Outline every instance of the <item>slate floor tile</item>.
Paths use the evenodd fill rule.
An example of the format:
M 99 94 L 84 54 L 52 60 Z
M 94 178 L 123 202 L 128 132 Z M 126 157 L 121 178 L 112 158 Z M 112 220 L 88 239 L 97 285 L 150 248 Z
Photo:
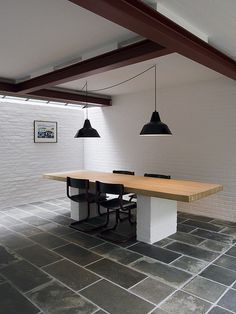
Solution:
M 11 226 L 10 229 L 14 231 L 22 234 L 23 235 L 27 237 L 34 236 L 32 235 L 38 234 L 42 232 L 43 231 L 38 228 L 33 226 L 32 226 L 28 224 L 22 223 L 22 224 Z
M 210 222 L 213 224 L 215 224 L 221 226 L 236 227 L 236 222 L 232 222 L 218 219 L 215 219 Z
M 207 217 L 205 216 L 195 215 L 187 213 L 181 213 L 180 216 L 181 217 L 188 219 L 196 220 L 198 221 L 205 222 L 209 222 L 213 220 L 213 218 Z
M 106 254 L 104 255 L 106 256 L 110 259 L 112 259 L 122 264 L 128 265 L 129 264 L 137 260 L 142 257 L 142 255 L 132 252 L 129 251 L 129 250 L 121 248 L 115 248 Z
M 168 237 L 177 241 L 183 242 L 188 244 L 197 245 L 203 242 L 206 239 L 198 237 L 191 234 L 189 234 L 182 232 L 178 232 L 174 234 Z
M 225 228 L 219 232 L 221 233 L 231 235 L 235 237 L 236 237 L 236 227 L 232 228 L 234 227 L 227 227 Z
M 197 273 L 202 269 L 207 266 L 208 262 L 203 261 L 193 258 L 187 256 L 183 256 L 178 259 L 179 260 L 174 261 L 171 265 L 173 265 L 174 266 L 190 272 L 193 273 Z
M 1 314 L 14 314 L 18 313 L 31 314 L 35 314 L 39 312 L 39 309 L 35 307 L 32 303 L 8 283 L 3 283 L 5 284 L 0 285 L 0 300 L 1 308 L 0 310 Z
M 58 255 L 54 252 L 44 248 L 39 245 L 36 245 L 29 247 L 18 250 L 17 249 L 17 254 L 18 254 L 33 264 L 39 267 L 41 267 L 49 264 L 62 259 L 62 257 Z
M 196 235 L 204 238 L 221 242 L 228 244 L 232 244 L 233 240 L 233 237 L 228 235 L 226 235 L 219 233 L 205 230 L 199 229 L 192 231 L 193 236 L 194 235 Z
M 55 250 L 57 253 L 73 261 L 78 264 L 83 266 L 101 259 L 101 256 L 98 255 L 92 252 L 78 246 L 74 244 L 69 244 Z
M 9 216 L 5 215 L 3 216 L 1 216 L 0 219 L 0 225 L 7 226 L 14 226 L 12 225 L 20 224 L 21 222 L 21 221 Z
M 86 234 L 84 234 L 80 232 L 75 232 L 67 235 L 63 236 L 63 238 L 71 242 L 73 242 L 85 248 L 90 248 L 98 245 L 103 243 L 105 242 L 95 237 L 90 236 Z
M 197 228 L 198 227 L 195 227 L 187 225 L 182 224 L 178 224 L 177 227 L 177 231 L 188 233 L 191 232 Z
M 133 251 L 152 258 L 155 259 L 156 259 L 165 263 L 169 263 L 180 257 L 180 254 L 171 251 L 164 248 L 157 247 L 149 244 L 143 243 L 139 242 L 141 243 L 136 244 L 129 248 L 129 249 Z
M 19 261 L 4 268 L 0 270 L 1 274 L 3 275 L 17 287 L 22 291 L 25 292 L 30 290 L 51 280 L 51 278 L 49 277 L 41 271 L 27 262 L 25 261 Z
M 59 215 L 63 215 L 69 217 L 71 216 L 71 210 L 70 210 L 66 208 L 62 208 L 57 210 L 56 209 L 56 213 L 61 214 Z
M 173 242 L 173 240 L 168 238 L 165 238 L 159 241 L 154 243 L 153 245 L 161 247 L 165 246 Z
M 142 257 L 142 255 L 132 252 L 128 250 L 109 243 L 105 243 L 103 244 L 98 246 L 91 250 L 101 255 L 105 256 L 118 262 L 126 265 L 133 262 L 141 257 Z
M 136 284 L 145 278 L 146 276 L 134 270 L 120 264 L 119 264 L 107 259 L 105 259 L 98 261 L 88 266 L 87 269 L 88 269 L 99 275 L 100 275 L 109 280 L 127 289 Z
M 100 279 L 100 277 L 81 267 L 71 262 L 66 260 L 62 260 L 51 265 L 43 267 L 44 271 L 46 271 L 46 272 L 60 281 L 64 283 L 69 287 L 76 291 L 82 289 Z
M 189 283 L 183 288 L 183 290 L 213 303 L 216 302 L 227 288 L 226 287 L 222 285 L 204 278 L 197 276 Z
M 6 281 L 0 274 L 0 284 L 1 284 Z
M 49 224 L 41 225 L 40 228 L 41 230 L 57 235 L 64 235 L 69 234 L 74 232 L 74 230 L 70 228 L 63 226 L 57 224 L 52 222 L 47 223 Z
M 48 220 L 54 220 L 57 215 L 57 213 L 41 209 L 39 210 L 37 209 L 34 213 L 35 215 Z
M 183 243 L 177 242 L 175 242 L 165 247 L 170 250 L 171 250 L 193 257 L 201 259 L 207 261 L 213 261 L 216 257 L 217 259 L 218 254 L 207 250 L 189 245 Z
M 204 270 L 200 273 L 200 277 L 201 276 L 223 284 L 229 286 L 236 280 L 236 272 L 214 265 L 210 265 Z
M 202 243 L 198 246 L 206 249 L 221 253 L 225 251 L 230 247 L 229 245 L 225 243 L 212 240 L 204 240 L 206 241 Z
M 0 241 L 2 244 L 10 249 L 18 249 L 29 246 L 34 244 L 31 240 L 25 237 L 21 236 L 16 233 L 14 233 L 1 238 Z
M 28 217 L 22 218 L 22 220 L 34 226 L 38 226 L 49 223 L 49 221 L 40 217 L 33 215 Z
M 101 255 L 105 255 L 109 253 L 111 251 L 117 248 L 118 248 L 118 246 L 111 243 L 105 242 L 104 243 L 93 248 L 91 250 Z
M 35 235 L 29 238 L 32 240 L 47 248 L 51 249 L 56 248 L 60 246 L 66 245 L 68 242 L 54 235 L 45 232 L 37 235 Z
M 162 310 L 163 309 L 158 308 L 151 313 L 152 314 L 169 314 L 167 312 Z
M 191 220 L 191 219 L 186 221 L 182 224 L 184 224 L 196 227 L 203 229 L 210 230 L 208 231 L 213 231 L 217 232 L 223 229 L 223 227 L 221 226 L 217 226 L 210 223 L 198 221 L 196 220 Z
M 30 213 L 24 211 L 16 208 L 14 208 L 10 210 L 7 213 L 7 215 L 11 216 L 12 218 L 19 219 L 30 216 Z
M 161 308 L 171 314 L 205 314 L 208 309 L 210 308 L 211 304 L 198 298 L 188 294 L 182 291 L 177 291 L 177 292 L 173 294 L 170 298 L 161 305 Z
M 75 293 L 61 284 L 56 282 L 50 282 L 49 284 L 43 287 L 40 287 L 31 292 L 27 293 L 27 296 L 37 305 L 42 309 L 44 313 L 51 314 L 76 314 L 80 313 L 87 314 L 93 313 L 97 308 L 92 304 L 79 295 Z
M 146 314 L 150 312 L 155 306 L 146 301 L 111 283 L 105 280 L 103 280 L 81 291 L 80 293 L 87 298 L 109 313 L 114 314 L 128 313 L 131 314 Z
M 164 300 L 167 297 L 173 292 L 175 291 L 175 289 L 157 280 L 150 278 L 148 278 L 143 281 L 134 287 L 129 291 L 131 291 L 141 297 L 153 303 L 157 304 Z
M 32 204 L 25 204 L 21 205 L 18 205 L 17 208 L 27 211 L 30 211 L 35 209 L 35 206 Z
M 43 204 L 36 205 L 45 209 L 52 210 L 52 211 L 60 209 L 61 208 L 56 205 L 51 204 L 47 203 L 43 203 Z
M 177 269 L 168 265 L 163 264 L 159 262 L 148 258 L 144 258 L 133 263 L 132 267 L 154 277 L 159 280 L 167 284 L 169 284 L 173 286 L 178 287 L 192 277 L 193 276 L 188 273 Z
M 14 234 L 12 231 L 0 225 L 0 238 L 7 236 L 7 235 Z
M 231 311 L 236 312 L 236 291 L 232 289 L 231 289 L 226 292 L 226 293 L 220 300 L 217 304 Z
M 226 252 L 224 253 L 231 256 L 236 257 L 236 246 L 233 247 L 229 250 Z
M 52 219 L 51 219 L 52 221 L 57 223 L 63 226 L 69 226 L 73 221 L 74 223 L 74 220 L 68 217 L 62 215 L 58 215 L 56 216 Z
M 15 253 L 11 252 L 2 246 L 0 246 L 0 268 L 7 266 L 17 261 L 19 261 L 19 259 L 16 255 Z
M 219 266 L 221 266 L 231 270 L 236 271 L 236 258 L 234 257 L 229 256 L 225 255 L 223 255 L 213 263 Z
M 177 223 L 181 223 L 187 220 L 187 218 L 182 218 L 184 217 L 177 216 Z
M 232 314 L 232 312 L 230 312 L 218 306 L 216 306 L 212 308 L 208 313 L 209 314 Z

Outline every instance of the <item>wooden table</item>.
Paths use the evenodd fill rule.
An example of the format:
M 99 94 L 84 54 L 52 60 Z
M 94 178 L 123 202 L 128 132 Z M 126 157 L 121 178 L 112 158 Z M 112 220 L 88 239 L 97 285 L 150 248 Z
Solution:
M 197 182 L 184 180 L 162 179 L 139 176 L 133 176 L 93 171 L 79 170 L 75 171 L 54 173 L 45 174 L 43 178 L 65 182 L 67 177 L 83 179 L 88 179 L 93 183 L 96 181 L 100 181 L 110 183 L 116 183 L 123 184 L 125 188 L 125 192 L 136 193 L 137 195 L 137 240 L 148 243 L 153 243 L 162 239 L 176 232 L 177 224 L 177 201 L 188 202 L 192 202 L 216 193 L 224 189 L 222 185 Z M 78 220 L 82 219 L 84 215 L 82 207 L 72 203 L 71 207 L 72 211 L 72 218 Z

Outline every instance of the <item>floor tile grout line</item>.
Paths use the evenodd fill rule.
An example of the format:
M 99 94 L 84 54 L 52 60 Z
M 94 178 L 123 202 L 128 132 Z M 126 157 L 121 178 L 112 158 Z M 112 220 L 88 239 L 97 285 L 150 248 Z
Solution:
M 144 278 L 140 281 L 127 289 L 129 291 L 138 285 L 142 283 L 150 277 L 146 277 Z
M 172 295 L 178 291 L 182 291 L 182 287 L 183 288 L 194 279 L 198 276 L 199 276 L 202 271 L 203 271 L 213 263 L 215 261 L 213 261 L 208 265 L 202 269 L 191 278 L 190 278 L 184 283 L 178 287 L 176 291 L 173 292 L 173 294 L 169 295 L 166 299 L 159 303 L 158 306 L 159 306 L 170 298 Z M 210 281 L 212 281 L 219 284 L 220 283 L 212 280 Z M 198 296 L 194 295 L 195 297 L 199 298 Z M 222 253 L 221 255 L 223 255 Z
M 24 297 L 32 304 L 38 309 L 39 309 L 40 312 L 42 312 L 44 311 L 26 295 L 12 282 L 2 274 L 1 274 L 6 280 L 6 282 L 4 282 L 10 284 L 10 286 L 11 286 L 20 293 L 20 295 Z
M 105 259 L 106 258 L 102 257 L 101 258 L 97 260 L 87 264 L 83 266 L 83 267 L 87 269 L 87 267 L 92 265 L 96 263 Z
M 51 282 L 56 281 L 60 283 L 75 293 L 79 295 L 80 295 L 78 291 L 82 291 L 80 290 L 77 291 L 67 285 L 60 280 L 48 273 L 43 269 L 34 264 L 27 260 L 26 260 L 27 262 L 38 269 L 42 271 L 52 279 L 48 282 L 38 286 L 24 293 L 28 293 L 38 289 L 40 287 L 45 285 L 46 286 L 50 284 Z M 68 261 L 72 262 L 78 266 L 78 265 L 88 271 L 92 273 L 98 277 L 100 277 L 100 279 L 96 282 L 103 280 L 107 281 L 125 291 L 134 295 L 136 295 L 132 292 L 127 290 L 129 289 L 124 287 L 116 283 L 89 269 L 86 269 L 85 266 L 80 265 L 70 260 Z M 148 300 L 140 296 L 137 296 L 141 299 L 156 306 L 156 305 L 151 302 Z M 89 300 L 89 302 L 94 304 L 99 307 L 97 304 L 88 299 L 82 295 L 82 297 L 88 300 Z M 91 286 L 95 284 L 95 282 L 91 284 L 89 285 Z M 84 289 L 88 287 L 84 287 Z
M 210 262 L 209 265 L 206 266 L 212 265 L 210 264 L 214 262 Z M 129 247 L 125 248 L 123 249 L 129 249 L 127 248 Z M 220 254 L 218 258 L 222 255 Z M 108 280 L 106 278 L 103 279 Z M 116 283 L 111 282 L 114 284 Z M 130 248 L 132 246 L 131 244 Z M 200 270 L 203 271 L 203 270 L 204 269 Z M 192 273 L 191 275 L 193 276 Z M 122 288 L 124 289 L 123 286 Z M 158 262 L 160 262 L 159 260 Z M 207 240 L 207 239 L 206 238 L 206 240 Z M 88 251 L 89 251 L 89 250 L 88 249 Z M 135 262 L 136 262 L 136 261 L 135 260 Z M 122 263 L 122 265 L 123 265 L 123 264 Z M 145 273 L 145 275 L 146 275 L 146 274 Z M 196 277 L 196 276 L 195 275 L 195 277 Z M 214 281 L 213 280 L 213 282 L 214 282 Z M 185 282 L 185 284 L 186 284 L 186 283 Z M 175 287 L 175 289 L 176 289 L 176 288 Z M 149 301 L 148 300 L 148 302 L 149 302 Z
M 236 279 L 231 285 L 227 287 L 227 288 L 221 296 L 214 302 L 212 306 L 207 313 L 215 306 L 217 305 L 218 307 L 218 303 L 223 297 L 232 287 L 236 281 Z M 225 309 L 227 308 L 225 308 L 221 306 L 220 305 L 221 308 Z M 233 311 L 232 313 L 234 313 Z

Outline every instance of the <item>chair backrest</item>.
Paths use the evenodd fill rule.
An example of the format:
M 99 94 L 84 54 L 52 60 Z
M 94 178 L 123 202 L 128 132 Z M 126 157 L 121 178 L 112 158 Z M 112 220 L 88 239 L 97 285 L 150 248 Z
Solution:
M 169 175 L 155 174 L 145 173 L 144 176 L 147 177 L 159 178 L 166 179 L 171 179 L 171 176 Z
M 67 177 L 67 185 L 68 189 L 70 187 L 81 189 L 89 189 L 89 180 L 85 179 L 79 179 Z
M 113 173 L 116 174 L 132 175 L 135 175 L 135 172 L 131 171 L 121 170 L 113 170 Z
M 100 194 L 103 193 L 113 194 L 121 196 L 124 194 L 124 186 L 121 184 L 103 183 L 105 182 L 96 181 L 96 192 Z

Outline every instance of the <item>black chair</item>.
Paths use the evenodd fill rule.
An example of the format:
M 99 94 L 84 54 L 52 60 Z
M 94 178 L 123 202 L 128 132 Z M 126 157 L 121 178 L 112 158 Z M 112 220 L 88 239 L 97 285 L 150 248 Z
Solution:
M 135 175 L 135 172 L 131 171 L 123 170 L 113 170 L 113 173 L 116 174 L 132 175 Z M 129 201 L 132 201 L 133 199 L 137 199 L 137 198 L 136 194 L 125 193 L 128 194 L 129 194 Z
M 113 170 L 113 173 L 118 174 L 131 175 L 135 175 L 135 172 L 131 171 L 121 170 Z
M 171 176 L 169 175 L 155 174 L 146 173 L 145 172 L 144 177 L 147 177 L 160 178 L 165 179 L 171 179 Z
M 80 231 L 87 232 L 92 231 L 98 228 L 99 227 L 94 227 L 86 225 L 83 225 L 84 222 L 88 222 L 88 221 L 90 217 L 90 204 L 95 203 L 99 201 L 104 201 L 107 197 L 101 194 L 98 200 L 96 192 L 92 194 L 89 190 L 90 184 L 89 180 L 85 179 L 78 179 L 67 177 L 67 197 L 73 201 L 79 203 L 87 203 L 87 217 L 82 220 L 74 222 L 70 224 L 70 227 Z M 79 189 L 83 191 L 78 193 L 80 194 L 72 195 L 70 193 L 70 187 Z M 99 215 L 102 216 L 102 214 L 99 210 Z
M 100 233 L 100 237 L 110 241 L 116 242 L 118 243 L 125 242 L 130 239 L 130 237 L 126 238 L 114 233 L 110 232 L 116 230 L 120 221 L 122 221 L 120 214 L 122 212 L 128 212 L 128 220 L 132 226 L 136 222 L 132 221 L 132 217 L 131 210 L 136 208 L 136 203 L 129 201 L 123 199 L 124 191 L 124 187 L 122 184 L 118 184 L 104 183 L 96 180 L 96 185 L 97 197 L 99 200 L 100 195 L 108 193 L 109 194 L 116 195 L 117 197 L 103 201 L 98 201 L 98 207 L 102 206 L 107 209 L 107 215 L 108 219 L 107 224 L 109 223 L 110 212 L 115 212 L 115 222 L 113 226 L 109 228 L 104 230 Z

